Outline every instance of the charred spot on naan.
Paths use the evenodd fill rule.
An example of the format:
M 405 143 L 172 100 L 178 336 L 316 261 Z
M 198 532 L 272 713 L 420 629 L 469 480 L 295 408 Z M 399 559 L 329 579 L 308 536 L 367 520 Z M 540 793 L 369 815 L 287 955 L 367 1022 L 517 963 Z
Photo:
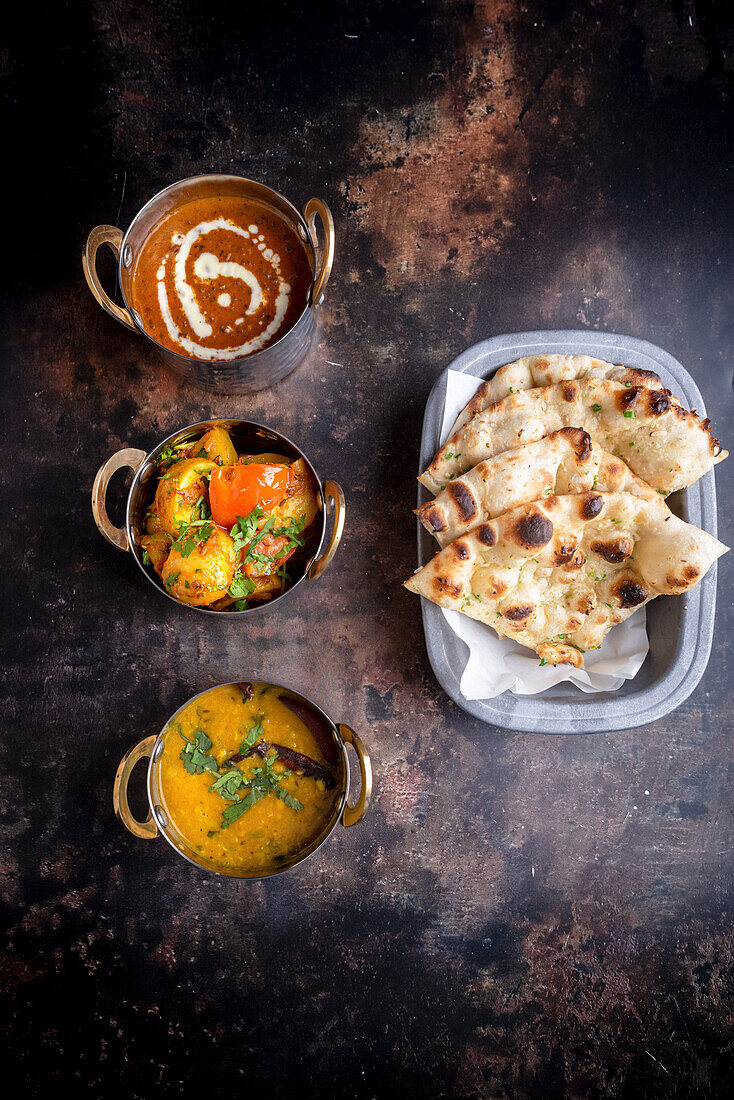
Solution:
M 459 517 L 464 523 L 468 523 L 479 514 L 477 501 L 468 485 L 464 482 L 460 480 L 450 481 L 447 487 L 447 491 L 454 503 Z
M 646 400 L 647 413 L 651 416 L 656 417 L 666 414 L 671 408 L 671 403 L 667 391 L 664 390 L 660 391 L 647 391 Z M 680 406 L 673 406 L 679 409 Z
M 623 414 L 627 414 L 635 409 L 639 398 L 643 391 L 642 389 L 636 386 L 627 386 L 622 391 L 617 394 L 617 402 L 619 407 Z
M 478 540 L 484 545 L 488 547 L 493 547 L 497 542 L 497 529 L 490 523 L 480 525 L 477 529 L 475 533 Z
M 625 368 L 624 378 L 618 379 L 652 389 L 662 389 L 662 379 L 654 372 L 649 370 L 638 368 Z
M 490 388 L 491 379 L 482 383 L 475 395 L 467 405 L 466 409 L 469 414 L 469 418 L 481 410 L 485 407 L 485 398 Z
M 452 551 L 456 558 L 460 561 L 465 561 L 469 559 L 470 555 L 470 550 L 467 544 L 462 539 L 457 539 L 449 546 L 449 550 Z
M 584 552 L 579 548 L 574 553 L 567 563 L 562 566 L 564 572 L 573 572 L 579 570 L 585 564 L 586 558 Z
M 579 395 L 579 386 L 574 380 L 569 382 L 563 382 L 561 390 L 563 400 L 570 403 L 575 401 Z
M 670 587 L 684 590 L 693 586 L 696 582 L 700 575 L 700 568 L 689 564 L 682 567 L 682 577 L 678 577 L 673 573 L 669 573 L 666 577 L 666 582 Z
M 591 439 L 587 432 L 580 428 L 571 427 L 567 427 L 558 430 L 558 435 L 564 437 L 576 456 L 580 461 L 584 461 L 589 458 L 592 452 L 592 446 Z
M 612 564 L 619 564 L 625 561 L 631 555 L 634 545 L 632 539 L 628 536 L 621 535 L 613 539 L 606 541 L 600 539 L 592 541 L 590 545 L 591 550 L 600 556 L 606 561 Z
M 597 599 L 595 593 L 591 590 L 587 590 L 577 594 L 572 611 L 575 611 L 584 616 L 588 616 L 592 610 L 596 609 L 597 603 Z
M 525 630 L 533 618 L 536 610 L 534 604 L 516 604 L 505 608 L 502 613 L 504 617 L 512 628 L 519 630 Z
M 565 565 L 571 561 L 577 549 L 578 541 L 575 536 L 568 534 L 563 534 L 559 536 L 557 545 L 553 552 L 553 565 L 558 566 Z
M 513 622 L 517 622 L 529 618 L 534 612 L 534 605 L 530 604 L 524 605 L 517 605 L 506 608 L 503 613 L 505 618 Z
M 592 492 L 579 494 L 578 500 L 579 502 L 579 512 L 582 519 L 586 520 L 590 520 L 598 516 L 603 507 L 603 500 L 600 495 Z
M 485 589 L 487 597 L 491 599 L 498 599 L 507 593 L 509 587 L 506 582 L 496 577 L 495 577 L 489 582 L 489 586 Z
M 643 586 L 635 576 L 627 575 L 618 578 L 612 586 L 611 591 L 614 596 L 618 599 L 620 607 L 625 608 L 635 607 L 643 603 L 649 597 L 649 593 Z
M 569 664 L 579 668 L 583 666 L 583 656 L 580 651 L 572 646 L 554 642 L 543 642 L 537 648 L 537 652 L 541 660 L 554 665 L 561 664 Z
M 416 510 L 416 514 L 420 517 L 422 523 L 430 528 L 435 533 L 439 533 L 449 528 L 442 509 L 432 502 Z
M 460 599 L 463 594 L 463 586 L 454 582 L 451 578 L 447 577 L 436 576 L 432 580 L 432 584 L 440 596 L 445 595 L 455 599 Z
M 603 474 L 607 487 L 619 485 L 624 477 L 626 467 L 624 463 L 614 456 L 610 456 L 608 460 L 603 465 Z M 593 517 L 583 517 L 587 519 Z
M 541 511 L 533 509 L 517 519 L 514 524 L 514 529 L 511 533 L 513 541 L 526 550 L 536 550 L 547 545 L 553 536 L 554 526 L 551 520 Z

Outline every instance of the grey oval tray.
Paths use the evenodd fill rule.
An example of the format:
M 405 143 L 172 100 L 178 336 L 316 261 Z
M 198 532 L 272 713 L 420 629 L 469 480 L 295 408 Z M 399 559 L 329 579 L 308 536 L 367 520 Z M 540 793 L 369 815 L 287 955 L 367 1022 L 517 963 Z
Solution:
M 466 700 L 460 692 L 460 679 L 469 653 L 465 644 L 450 629 L 439 607 L 422 598 L 423 623 L 429 659 L 437 679 L 449 696 L 468 713 L 496 726 L 509 730 L 539 733 L 587 733 L 632 728 L 653 722 L 677 708 L 695 689 L 705 670 L 712 644 L 716 597 L 716 564 L 685 598 L 660 597 L 647 606 L 647 624 L 651 650 L 638 674 L 615 691 L 585 694 L 571 684 L 562 684 L 532 697 L 506 693 L 489 700 Z M 486 379 L 497 367 L 526 355 L 543 353 L 586 354 L 611 362 L 655 371 L 685 406 L 705 416 L 702 397 L 691 375 L 669 353 L 645 341 L 622 335 L 581 331 L 536 331 L 494 337 L 468 348 L 448 368 Z M 673 512 L 716 536 L 717 524 L 714 472 L 710 471 L 691 487 L 667 499 Z M 443 416 L 446 370 L 438 378 L 427 400 L 421 440 L 420 471 L 426 468 L 437 449 Z M 418 559 L 421 566 L 437 552 L 437 545 L 418 523 Z M 430 498 L 428 493 L 419 486 L 418 504 Z

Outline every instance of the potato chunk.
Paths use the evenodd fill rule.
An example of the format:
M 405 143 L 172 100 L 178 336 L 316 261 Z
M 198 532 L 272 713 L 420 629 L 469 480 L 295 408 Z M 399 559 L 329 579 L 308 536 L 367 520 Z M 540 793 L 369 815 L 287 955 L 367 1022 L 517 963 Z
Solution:
M 154 502 L 148 509 L 145 515 L 144 524 L 146 535 L 152 535 L 157 534 L 163 530 L 157 510 Z
M 305 515 L 304 530 L 313 522 L 319 510 L 318 491 L 315 481 L 303 459 L 299 459 L 290 466 L 292 478 L 285 498 L 282 503 L 273 509 L 271 513 L 276 517 L 274 527 L 279 528 L 291 520 L 298 520 Z
M 293 464 L 293 460 L 284 455 L 273 452 L 262 452 L 254 454 L 241 454 L 239 461 L 245 464 L 255 463 L 262 464 L 266 464 L 281 465 L 289 467 Z
M 218 465 L 223 466 L 228 466 L 236 464 L 238 460 L 238 455 L 229 434 L 224 428 L 214 427 L 207 431 L 201 439 L 197 453 L 202 450 L 206 452 L 206 456 Z
M 161 576 L 167 591 L 182 603 L 197 606 L 207 605 L 225 597 L 235 575 L 236 559 L 233 539 L 221 529 L 215 528 L 206 541 L 198 544 L 186 558 L 176 549 L 171 549 L 162 571 Z
M 160 479 L 155 498 L 155 505 L 163 529 L 176 536 L 181 524 L 188 524 L 195 518 L 194 509 L 198 501 L 207 491 L 207 478 L 216 463 L 208 459 L 198 458 L 189 458 L 178 462 Z
M 140 538 L 140 544 L 147 553 L 151 563 L 156 572 L 160 577 L 164 565 L 167 559 L 171 544 L 171 540 L 169 535 L 159 530 L 153 533 L 145 535 Z

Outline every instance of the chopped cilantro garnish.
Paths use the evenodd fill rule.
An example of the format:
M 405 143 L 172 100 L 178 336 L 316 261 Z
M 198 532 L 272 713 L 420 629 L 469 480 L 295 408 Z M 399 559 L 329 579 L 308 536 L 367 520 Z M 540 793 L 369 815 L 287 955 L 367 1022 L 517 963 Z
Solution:
M 256 585 L 254 581 L 239 571 L 234 578 L 228 590 L 229 595 L 238 600 L 245 599 L 253 594 L 256 589 Z
M 623 413 L 624 418 L 636 418 L 636 414 L 634 410 L 628 410 Z
M 273 752 L 264 761 L 262 766 L 253 768 L 250 779 L 242 778 L 241 789 L 247 789 L 247 795 L 224 809 L 221 829 L 227 828 L 258 801 L 266 795 L 272 793 L 292 809 L 302 810 L 304 806 L 282 787 L 282 781 L 290 776 L 291 772 L 287 770 L 281 773 L 276 772 L 274 766 L 278 756 Z M 236 780 L 230 780 L 227 790 L 233 789 Z
M 243 773 L 235 767 L 221 774 L 218 777 L 210 787 L 209 790 L 218 794 L 222 797 L 230 801 L 237 801 L 239 792 L 245 784 Z
M 214 526 L 208 506 L 204 497 L 200 496 L 194 505 L 191 513 L 194 518 L 189 521 L 181 521 L 175 525 L 177 537 L 171 548 L 176 551 L 184 558 L 188 558 L 198 544 L 206 541 L 214 531 Z
M 264 728 L 260 721 L 256 721 L 251 727 L 240 745 L 239 753 L 244 756 L 255 744 L 259 738 L 264 737 L 265 733 Z
M 182 761 L 187 772 L 191 774 L 201 774 L 206 770 L 216 773 L 218 772 L 218 765 L 216 759 L 207 752 L 212 746 L 212 741 L 204 731 L 200 730 L 193 731 L 191 739 L 185 737 L 179 724 L 178 731 L 185 743 L 180 755 Z
M 269 793 L 269 790 L 258 788 L 250 788 L 247 794 L 241 799 L 226 807 L 223 812 L 221 829 L 224 829 L 228 827 L 255 804 Z
M 188 774 L 197 775 L 209 771 L 216 777 L 208 789 L 230 803 L 223 810 L 221 828 L 225 829 L 268 794 L 273 794 L 291 808 L 298 811 L 304 806 L 281 785 L 293 773 L 287 769 L 276 771 L 277 752 L 270 750 L 261 765 L 253 768 L 249 777 L 231 761 L 226 770 L 220 771 L 216 758 L 208 752 L 212 747 L 212 741 L 202 729 L 196 729 L 188 739 L 178 723 L 178 731 L 185 744 L 179 756 Z M 254 720 L 240 747 L 240 755 L 246 755 L 263 735 L 262 716 L 258 716 Z

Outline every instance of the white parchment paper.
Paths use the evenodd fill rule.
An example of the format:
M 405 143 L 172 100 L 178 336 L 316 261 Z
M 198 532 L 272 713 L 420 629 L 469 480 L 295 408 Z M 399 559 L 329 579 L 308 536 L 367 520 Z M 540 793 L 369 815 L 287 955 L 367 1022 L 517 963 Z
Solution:
M 461 678 L 461 692 L 467 700 L 492 698 L 507 690 L 517 694 L 532 695 L 563 682 L 570 682 L 586 693 L 614 690 L 637 673 L 649 649 L 646 627 L 646 612 L 644 606 L 610 631 L 599 650 L 587 652 L 584 657 L 585 669 L 576 669 L 567 665 L 541 666 L 535 653 L 510 639 L 498 637 L 490 627 L 453 610 L 441 609 L 449 627 L 469 646 L 469 656 Z M 476 391 L 482 379 L 449 370 L 440 444 L 444 444 L 459 413 Z

